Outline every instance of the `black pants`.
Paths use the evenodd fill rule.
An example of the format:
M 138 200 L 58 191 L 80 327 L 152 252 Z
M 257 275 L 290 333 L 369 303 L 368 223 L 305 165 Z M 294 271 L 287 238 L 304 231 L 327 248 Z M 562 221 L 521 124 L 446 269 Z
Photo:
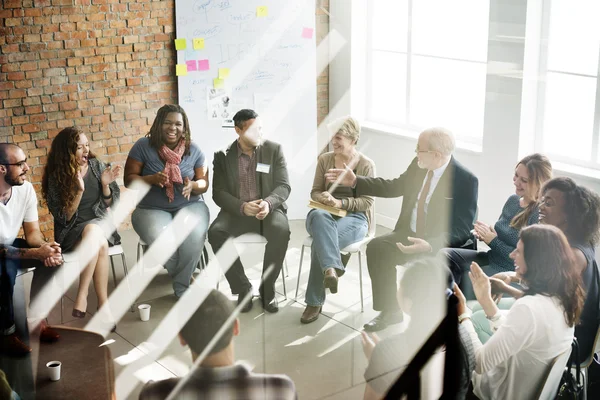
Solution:
M 221 211 L 208 230 L 208 240 L 216 254 L 226 241 L 232 237 L 237 237 L 247 233 L 261 234 L 267 241 L 263 262 L 263 278 L 260 288 L 260 294 L 265 302 L 269 302 L 273 299 L 275 294 L 274 285 L 281 271 L 287 250 L 290 237 L 290 231 L 287 216 L 282 210 L 278 209 L 269 214 L 262 222 L 254 217 L 237 216 Z M 233 294 L 239 294 L 252 286 L 244 271 L 243 265 L 238 257 L 226 274 L 227 279 L 230 285 Z M 265 279 L 264 274 L 270 265 L 274 265 L 273 271 Z
M 404 232 L 394 232 L 375 238 L 368 244 L 366 252 L 368 268 L 372 284 L 373 302 L 373 309 L 379 311 L 394 311 L 399 309 L 396 297 L 397 291 L 397 282 L 396 265 L 403 264 L 415 259 L 420 255 L 411 255 L 403 253 L 397 246 L 396 243 L 401 242 L 408 245 L 407 237 L 415 235 Z
M 45 268 L 40 260 L 28 259 L 16 259 L 0 258 L 0 334 L 11 334 L 15 331 L 13 299 L 15 281 L 19 270 L 35 267 L 36 271 L 51 268 Z M 37 294 L 46 281 L 42 278 L 46 278 L 43 272 L 36 277 L 34 273 L 31 294 L 32 299 L 36 293 Z M 21 248 L 30 248 L 24 239 L 17 239 L 13 242 L 12 247 Z

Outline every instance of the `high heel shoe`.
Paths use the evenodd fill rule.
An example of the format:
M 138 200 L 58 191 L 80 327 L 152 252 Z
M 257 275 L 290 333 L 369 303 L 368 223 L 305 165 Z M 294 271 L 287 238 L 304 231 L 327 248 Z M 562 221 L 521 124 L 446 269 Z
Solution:
M 73 309 L 72 314 L 73 317 L 81 319 L 85 318 L 86 312 L 75 309 Z
M 102 313 L 105 314 L 101 316 L 101 320 L 103 324 L 107 324 L 107 325 L 112 323 L 112 327 L 110 330 L 110 332 L 116 332 L 117 325 L 116 324 L 112 315 L 107 315 L 107 313 Z M 98 306 L 97 309 L 98 313 L 100 310 L 100 309 Z

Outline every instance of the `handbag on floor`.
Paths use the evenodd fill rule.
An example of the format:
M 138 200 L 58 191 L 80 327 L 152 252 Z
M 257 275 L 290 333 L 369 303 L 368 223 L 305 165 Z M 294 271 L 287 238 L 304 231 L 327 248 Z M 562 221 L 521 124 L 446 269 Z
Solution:
M 584 398 L 583 394 L 583 385 L 580 381 L 580 371 L 579 348 L 578 343 L 576 338 L 574 338 L 572 344 L 572 350 L 570 359 L 563 373 L 556 398 L 559 400 L 581 400 Z M 576 376 L 574 377 L 571 371 L 571 366 L 574 365 L 576 372 Z

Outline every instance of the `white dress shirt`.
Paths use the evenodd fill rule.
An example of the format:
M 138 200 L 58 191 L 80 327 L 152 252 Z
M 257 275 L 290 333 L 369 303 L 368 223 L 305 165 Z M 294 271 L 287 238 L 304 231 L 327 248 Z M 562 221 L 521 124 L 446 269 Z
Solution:
M 430 189 L 425 200 L 424 210 L 427 215 L 428 205 L 436 187 L 441 177 L 449 164 L 451 158 L 449 158 L 447 162 L 443 165 L 437 169 L 433 170 L 433 175 L 431 179 Z M 412 232 L 416 232 L 417 228 L 416 227 L 417 216 L 418 200 L 417 201 L 413 209 L 412 216 L 411 214 L 410 228 Z M 427 173 L 424 178 L 420 192 L 418 198 L 419 200 L 422 194 L 423 188 L 427 179 Z
M 472 377 L 474 392 L 479 399 L 486 400 L 500 399 L 527 400 L 535 397 L 552 361 L 570 348 L 574 333 L 574 328 L 567 325 L 564 314 L 564 310 L 558 298 L 538 294 L 524 296 L 516 301 L 504 318 L 500 327 L 486 343 L 482 345 L 470 320 L 463 320 L 462 325 L 468 330 L 475 351 L 476 367 Z

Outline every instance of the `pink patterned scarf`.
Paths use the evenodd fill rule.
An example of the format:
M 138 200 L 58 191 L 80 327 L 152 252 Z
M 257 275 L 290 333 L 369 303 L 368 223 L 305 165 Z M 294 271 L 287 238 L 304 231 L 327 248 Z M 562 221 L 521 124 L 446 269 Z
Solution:
M 158 154 L 165 163 L 165 172 L 168 176 L 169 180 L 165 185 L 167 197 L 171 203 L 174 199 L 174 188 L 173 183 L 178 183 L 182 184 L 183 182 L 179 165 L 185 150 L 185 139 L 182 138 L 173 151 L 165 145 L 160 148 Z

